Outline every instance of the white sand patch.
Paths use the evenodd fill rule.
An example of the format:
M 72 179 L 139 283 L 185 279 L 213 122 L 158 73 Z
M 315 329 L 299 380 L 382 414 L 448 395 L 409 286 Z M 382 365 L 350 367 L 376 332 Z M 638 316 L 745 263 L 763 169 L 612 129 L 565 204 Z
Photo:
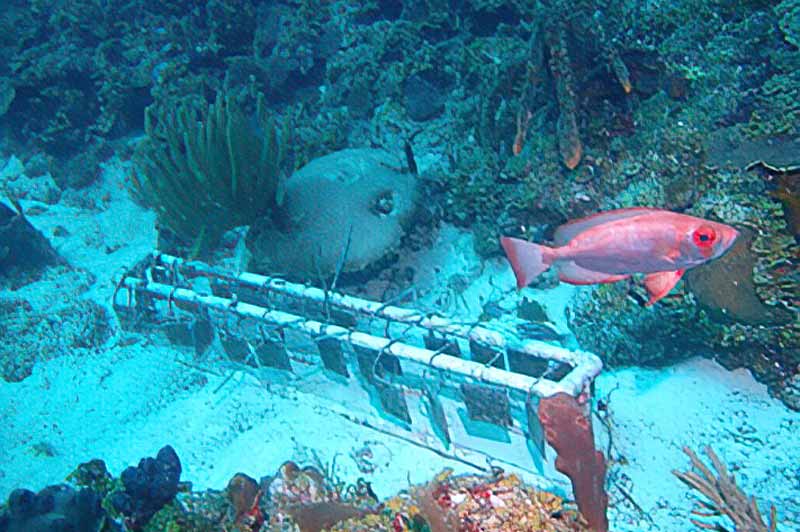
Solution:
M 95 277 L 96 282 L 86 295 L 95 299 L 98 303 L 107 304 L 113 292 L 113 279 L 153 250 L 156 242 L 155 219 L 154 213 L 138 206 L 132 201 L 129 194 L 131 163 L 114 159 L 106 163 L 99 179 L 84 189 L 66 192 L 57 205 L 46 205 L 31 201 L 22 200 L 21 204 L 26 211 L 33 207 L 44 207 L 44 212 L 27 216 L 29 221 L 50 241 L 58 252 L 71 266 L 88 271 Z
M 611 455 L 616 461 L 622 456 L 628 464 L 615 466 L 611 491 L 616 502 L 624 503 L 619 512 L 610 512 L 617 517 L 615 530 L 638 515 L 612 486 L 618 482 L 663 530 L 691 530 L 686 518 L 692 507 L 692 501 L 686 497 L 688 489 L 670 472 L 674 469 L 685 471 L 691 468 L 689 459 L 681 449 L 686 445 L 711 465 L 702 449 L 709 444 L 734 475 L 743 491 L 756 497 L 764 515 L 768 515 L 770 505 L 776 505 L 785 527 L 800 514 L 798 475 L 800 444 L 795 432 L 800 428 L 800 413 L 789 411 L 778 401 L 769 397 L 765 387 L 755 382 L 748 370 L 729 371 L 709 359 L 697 358 L 672 367 L 658 370 L 628 369 L 605 373 L 598 379 L 597 396 L 610 396 L 610 408 L 615 452 Z M 642 530 L 656 530 L 641 519 L 633 522 Z M 596 429 L 601 435 L 605 431 L 596 423 Z
M 240 471 L 257 477 L 274 474 L 282 462 L 290 459 L 328 469 L 335 465 L 334 473 L 348 483 L 362 477 L 374 483 L 376 491 L 386 495 L 403 488 L 410 482 L 425 482 L 447 465 L 459 471 L 470 470 L 466 466 L 334 416 L 318 398 L 279 385 L 267 387 L 248 374 L 240 373 L 225 383 L 224 378 L 197 371 L 179 362 L 186 357 L 171 349 L 137 345 L 113 348 L 101 354 L 82 359 L 69 354 L 38 366 L 31 377 L 18 384 L 0 384 L 0 416 L 5 420 L 0 445 L 0 499 L 19 486 L 37 489 L 61 481 L 80 463 L 99 456 L 116 475 L 143 456 L 154 455 L 161 446 L 171 443 L 183 463 L 183 476 L 199 489 L 224 487 L 233 474 Z

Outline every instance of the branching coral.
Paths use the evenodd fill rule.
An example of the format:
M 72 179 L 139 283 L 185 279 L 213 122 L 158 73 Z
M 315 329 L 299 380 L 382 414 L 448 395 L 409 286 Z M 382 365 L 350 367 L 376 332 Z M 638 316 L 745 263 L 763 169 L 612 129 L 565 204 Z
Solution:
M 689 456 L 695 471 L 672 471 L 676 476 L 689 487 L 703 495 L 706 499 L 697 501 L 693 514 L 702 517 L 727 517 L 733 522 L 736 532 L 776 532 L 776 513 L 774 505 L 771 509 L 770 524 L 766 525 L 754 498 L 748 496 L 736 485 L 734 477 L 728 474 L 727 468 L 719 459 L 710 446 L 706 446 L 705 450 L 717 475 L 710 470 L 690 448 L 684 446 L 683 451 Z M 729 530 L 719 523 L 710 523 L 691 517 L 691 522 L 699 528 L 724 532 Z
M 143 177 L 134 182 L 145 199 L 156 209 L 160 222 L 182 239 L 193 242 L 196 250 L 203 251 L 214 245 L 225 230 L 251 223 L 276 205 L 286 147 L 287 130 L 279 132 L 265 107 L 263 97 L 257 99 L 254 126 L 238 102 L 229 92 L 219 92 L 213 105 L 203 107 L 186 101 L 176 108 L 158 113 L 151 107 L 147 110 L 145 123 L 147 138 L 140 147 L 138 155 Z

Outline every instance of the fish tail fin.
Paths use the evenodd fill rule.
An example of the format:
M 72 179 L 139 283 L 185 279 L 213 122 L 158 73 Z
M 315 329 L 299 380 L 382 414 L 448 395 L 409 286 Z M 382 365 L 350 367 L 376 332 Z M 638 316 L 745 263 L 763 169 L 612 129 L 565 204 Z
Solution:
M 523 288 L 552 265 L 554 252 L 552 248 L 542 245 L 515 238 L 503 237 L 501 240 L 501 244 L 506 254 L 514 272 L 517 282 L 517 288 Z

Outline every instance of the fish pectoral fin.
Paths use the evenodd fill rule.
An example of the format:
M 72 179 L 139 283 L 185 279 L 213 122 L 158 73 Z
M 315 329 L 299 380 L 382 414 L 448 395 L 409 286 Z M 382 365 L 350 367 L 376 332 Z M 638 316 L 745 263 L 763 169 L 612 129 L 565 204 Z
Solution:
M 650 306 L 668 294 L 683 276 L 685 269 L 680 269 L 673 271 L 668 271 L 652 273 L 645 276 L 644 283 L 650 297 L 645 306 Z
M 573 261 L 558 262 L 559 278 L 560 280 L 569 284 L 580 285 L 611 283 L 626 279 L 630 276 L 626 274 L 612 274 L 590 270 L 579 266 Z

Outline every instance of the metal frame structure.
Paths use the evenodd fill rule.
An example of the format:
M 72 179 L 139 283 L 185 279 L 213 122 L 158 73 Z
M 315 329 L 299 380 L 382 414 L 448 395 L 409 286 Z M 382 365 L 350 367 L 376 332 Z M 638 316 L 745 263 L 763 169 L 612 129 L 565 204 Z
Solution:
M 352 421 L 488 471 L 493 464 L 550 478 L 553 465 L 548 463 L 542 429 L 536 413 L 539 399 L 563 392 L 576 396 L 586 393 L 603 366 L 596 355 L 535 340 L 520 339 L 510 332 L 479 323 L 465 324 L 434 314 L 368 300 L 253 273 L 236 274 L 198 262 L 158 253 L 119 280 L 113 304 L 124 321 L 167 323 L 179 320 L 193 328 L 202 323 L 208 337 L 218 341 L 227 360 L 263 373 L 270 382 L 278 382 L 321 398 L 328 409 Z

